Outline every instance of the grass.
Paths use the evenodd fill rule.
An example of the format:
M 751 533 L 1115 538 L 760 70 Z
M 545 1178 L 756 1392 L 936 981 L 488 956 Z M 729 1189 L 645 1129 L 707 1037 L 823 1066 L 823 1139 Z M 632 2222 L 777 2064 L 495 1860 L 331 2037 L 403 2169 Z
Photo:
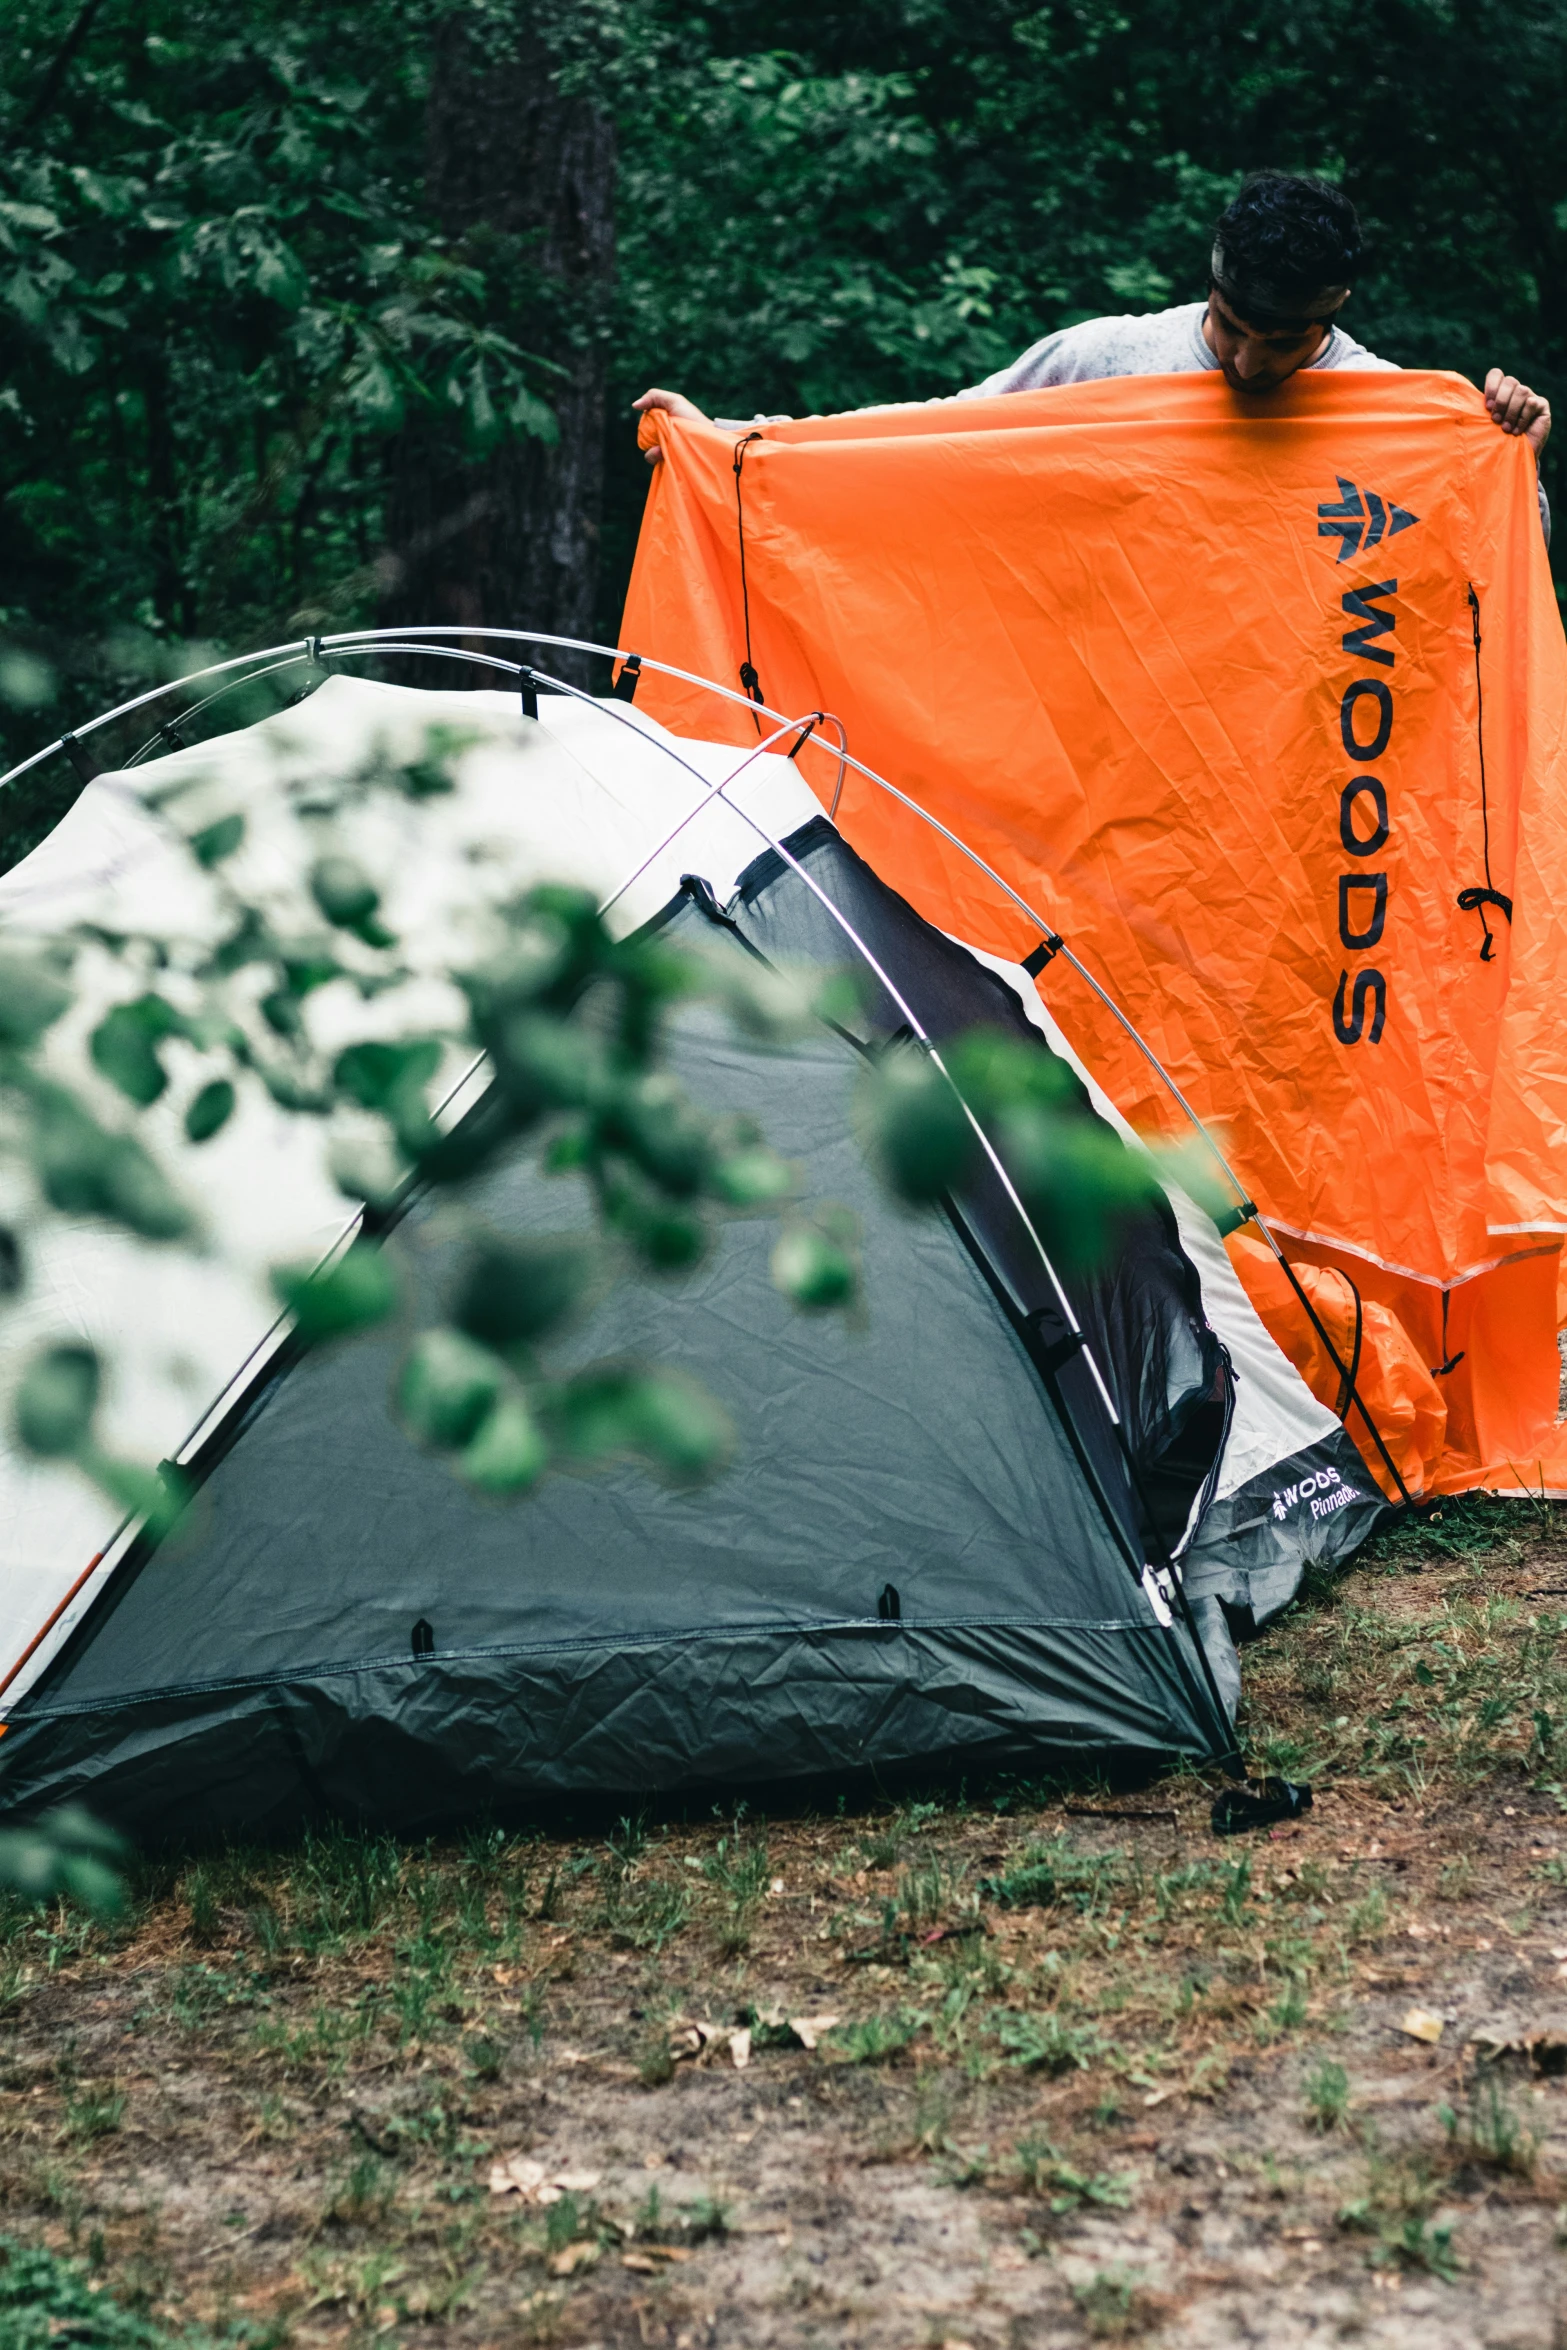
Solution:
M 1197 2140 L 1225 2143 L 1229 2192 L 1268 2230 L 1306 2214 L 1344 2278 L 1404 2274 L 1475 2294 L 1495 2213 L 1564 2200 L 1548 2133 L 1563 2092 L 1465 2072 L 1449 2039 L 1384 2141 L 1366 2129 L 1390 2046 L 1406 2005 L 1442 2006 L 1440 1967 L 1495 1979 L 1567 1942 L 1567 1612 L 1555 1519 L 1530 1505 L 1447 1505 L 1384 1536 L 1344 1588 L 1313 1594 L 1247 1652 L 1243 1731 L 1254 1759 L 1315 1781 L 1314 1811 L 1281 1833 L 1217 1845 L 1206 1830 L 1214 1788 L 1202 1774 L 1170 1774 L 1151 1796 L 1112 1778 L 955 1780 L 889 1796 L 859 1788 L 768 1811 L 697 1804 L 474 1825 L 442 1840 L 319 1826 L 278 1847 L 232 1845 L 145 1867 L 119 1920 L 0 1902 L 0 2186 L 41 2320 L 0 2313 L 0 2350 L 276 2338 L 268 2328 L 402 2342 L 460 2325 L 472 2340 L 677 2340 L 707 2246 L 726 2236 L 737 2260 L 813 2195 L 840 2218 L 799 2221 L 802 2244 L 884 2240 L 878 2180 L 920 2163 L 936 2198 L 965 2194 L 973 2240 L 1045 2255 L 1026 2274 L 1078 2335 L 1125 2340 L 1155 2328 L 1163 2300 L 1112 2252 L 1120 2214 L 1167 2227 L 1211 2192 Z M 540 2146 L 555 2161 L 590 2127 L 635 2176 L 534 2205 L 488 2193 L 489 2165 Z M 690 2020 L 751 2034 L 744 2071 L 725 2045 L 677 2060 L 670 2033 Z M 142 2178 L 222 2181 L 220 2210 L 191 2195 L 157 2212 Z M 811 2273 L 786 2287 L 818 2333 L 838 2324 Z M 650 2186 L 635 2165 L 673 2145 L 682 2156 Z M 772 2187 L 736 2184 L 772 2144 Z M 751 2305 L 734 2325 L 762 2339 L 776 2318 Z
M 1466 2102 L 1457 2109 L 1444 2103 L 1437 2112 L 1455 2154 L 1486 2169 L 1528 2177 L 1534 2174 L 1539 2151 L 1539 2133 L 1519 2112 L 1495 2073 L 1486 2073 L 1473 2080 Z
M 1305 2079 L 1304 2100 L 1309 2125 L 1319 2133 L 1335 2130 L 1342 2125 L 1348 2112 L 1350 2099 L 1349 2077 L 1345 2067 L 1330 2059 L 1323 2059 L 1309 2069 Z
M 1133 2201 L 1132 2182 L 1124 2177 L 1112 2177 L 1102 2172 L 1086 2173 L 1069 2163 L 1050 2139 L 1028 2136 L 1017 2141 L 1016 2160 L 1019 2178 L 1029 2193 L 1047 2199 L 1055 2216 L 1085 2208 L 1125 2210 Z
M 1444 2182 L 1430 2157 L 1415 2149 L 1384 2150 L 1373 2132 L 1365 2134 L 1366 2176 L 1363 2192 L 1341 2206 L 1337 2217 L 1341 2229 L 1371 2238 L 1368 2260 L 1373 2267 L 1426 2274 L 1450 2284 L 1461 2272 L 1452 2221 L 1439 2222 L 1432 2216 Z
M 1145 2332 L 1156 2321 L 1156 2312 L 1146 2291 L 1134 2273 L 1122 2267 L 1100 2271 L 1073 2287 L 1073 2296 L 1092 2339 L 1122 2342 Z
M 0 2235 L 0 2340 L 7 2350 L 50 2350 L 63 2340 L 86 2350 L 211 2350 L 212 2336 L 199 2329 L 170 2329 L 124 2303 L 91 2275 L 86 2261 L 64 2258 L 42 2246 L 25 2243 L 10 2235 Z M 227 2333 L 230 2343 L 269 2347 L 278 2337 L 262 2329 L 242 2324 Z

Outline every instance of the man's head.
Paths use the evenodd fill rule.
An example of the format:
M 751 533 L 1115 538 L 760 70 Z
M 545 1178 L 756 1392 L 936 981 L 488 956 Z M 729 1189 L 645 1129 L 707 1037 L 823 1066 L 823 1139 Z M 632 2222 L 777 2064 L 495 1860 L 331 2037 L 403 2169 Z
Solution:
M 1271 390 L 1316 356 L 1353 282 L 1363 248 L 1355 207 L 1341 191 L 1314 177 L 1260 171 L 1250 176 L 1219 220 L 1213 239 L 1207 337 L 1233 390 L 1254 394 Z

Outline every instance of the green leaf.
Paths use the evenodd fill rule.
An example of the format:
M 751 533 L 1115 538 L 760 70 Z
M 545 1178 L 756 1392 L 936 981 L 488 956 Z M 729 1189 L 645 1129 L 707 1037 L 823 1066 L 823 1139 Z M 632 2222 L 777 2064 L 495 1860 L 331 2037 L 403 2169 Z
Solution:
M 629 1152 L 662 1189 L 680 1196 L 690 1196 L 702 1187 L 712 1165 L 713 1145 L 709 1122 L 687 1100 L 676 1080 L 663 1071 L 654 1071 L 627 1082 L 612 1092 L 602 1111 L 606 1141 Z
M 399 1293 L 394 1268 L 382 1249 L 357 1239 L 339 1259 L 319 1272 L 304 1266 L 275 1268 L 271 1284 L 283 1304 L 293 1313 L 298 1333 L 309 1345 L 330 1342 L 378 1323 L 395 1309 Z
M 733 1151 L 718 1161 L 711 1174 L 711 1189 L 716 1197 L 736 1208 L 771 1207 L 791 1197 L 799 1186 L 796 1170 L 776 1152 L 761 1144 Z
M 124 1840 L 77 1804 L 52 1809 L 28 1827 L 0 1830 L 0 1883 L 26 1900 L 42 1903 L 66 1895 L 97 1914 L 113 1915 L 124 1906 L 127 1891 L 121 1869 L 130 1852 Z
M 694 1484 L 715 1474 L 733 1447 L 732 1425 L 717 1402 L 695 1382 L 671 1373 L 653 1372 L 636 1381 L 632 1395 L 633 1443 L 665 1477 L 678 1484 Z
M 564 1450 L 582 1462 L 599 1461 L 621 1453 L 639 1454 L 674 1483 L 696 1483 L 711 1475 L 727 1456 L 732 1444 L 732 1428 L 721 1408 L 699 1385 L 677 1374 L 644 1370 L 635 1366 L 599 1366 L 556 1388 L 550 1399 L 549 1421 Z
M 360 1107 L 385 1113 L 393 1107 L 397 1096 L 410 1089 L 421 1090 L 437 1070 L 441 1057 L 440 1043 L 427 1039 L 404 1042 L 366 1041 L 347 1047 L 339 1055 L 333 1069 L 333 1080 L 339 1092 Z
M 515 390 L 508 407 L 508 419 L 513 429 L 552 446 L 559 439 L 559 426 L 554 410 L 523 386 Z
M 311 869 L 309 881 L 312 894 L 324 917 L 335 926 L 358 931 L 373 920 L 380 903 L 380 893 L 362 866 L 348 856 L 336 855 L 320 858 Z
M 503 1379 L 494 1356 L 456 1331 L 436 1327 L 419 1335 L 403 1368 L 397 1387 L 397 1409 L 415 1439 L 440 1450 L 468 1446 L 495 1405 Z
M 134 1001 L 115 1006 L 92 1032 L 89 1047 L 93 1064 L 127 1097 L 144 1108 L 159 1099 L 169 1082 L 157 1053 L 157 1044 L 170 1035 L 184 1032 L 185 1024 L 180 1015 L 161 997 L 151 992 Z
M 518 1494 L 535 1484 L 549 1462 L 549 1446 L 524 1398 L 514 1392 L 502 1395 L 476 1435 L 460 1456 L 458 1465 L 464 1478 L 481 1490 L 499 1496 Z
M 65 1213 L 99 1216 L 149 1239 L 167 1241 L 182 1238 L 191 1228 L 192 1218 L 154 1160 L 134 1138 L 104 1131 L 64 1089 L 50 1089 L 37 1103 L 34 1132 L 34 1160 L 39 1179 L 51 1204 Z
M 480 453 L 487 452 L 502 435 L 505 427 L 495 408 L 485 369 L 481 360 L 475 363 L 469 371 L 465 388 L 461 396 L 464 427 L 470 445 Z
M 638 1169 L 620 1161 L 605 1173 L 601 1188 L 601 1213 L 606 1224 L 624 1237 L 648 1266 L 658 1271 L 679 1272 L 703 1260 L 711 1235 L 701 1211 L 664 1200 Z
M 930 1204 L 962 1185 L 975 1163 L 978 1145 L 962 1103 L 949 1082 L 927 1054 L 908 1046 L 889 1051 L 867 1070 L 860 1089 L 859 1110 L 872 1154 L 892 1191 L 913 1204 Z
M 329 1091 L 297 1072 L 276 1064 L 263 1063 L 258 1066 L 258 1073 L 269 1094 L 284 1109 L 297 1114 L 325 1115 L 333 1108 L 333 1098 Z
M 369 354 L 349 379 L 343 394 L 344 406 L 352 409 L 360 426 L 371 432 L 392 432 L 402 424 L 405 406 L 402 386 L 396 374 L 378 357 Z
M 515 1110 L 525 1110 L 536 1115 L 551 1108 L 578 1108 L 591 1105 L 606 1083 L 606 1058 L 602 1045 L 568 1020 L 528 1012 L 480 1029 L 495 1063 L 498 1077 Z
M 17 1392 L 13 1412 L 15 1432 L 24 1449 L 42 1459 L 64 1458 L 76 1454 L 88 1441 L 100 1394 L 101 1368 L 94 1349 L 79 1343 L 62 1343 L 47 1348 L 30 1362 Z
M 1065 1263 L 1084 1270 L 1103 1260 L 1112 1248 L 1117 1222 L 1157 1197 L 1157 1177 L 1145 1155 L 1128 1150 L 1117 1135 L 1097 1121 L 1030 1102 L 1015 1105 L 999 1114 L 994 1126 L 1001 1157 L 1047 1249 Z
M 225 1125 L 232 1114 L 237 1100 L 236 1089 L 230 1080 L 218 1077 L 202 1087 L 187 1107 L 184 1122 L 186 1135 L 192 1143 L 199 1144 L 214 1136 Z
M 521 1242 L 489 1241 L 474 1251 L 461 1278 L 453 1310 L 453 1321 L 471 1336 L 496 1349 L 536 1342 L 565 1323 L 585 1299 L 597 1267 L 597 1250 L 592 1242 L 575 1236 L 550 1236 Z
M 217 820 L 188 837 L 188 845 L 197 862 L 208 869 L 231 855 L 240 845 L 245 835 L 245 817 L 238 812 Z
M 23 1048 L 30 1047 L 63 1013 L 74 999 L 71 987 L 41 960 L 7 951 L 0 954 L 0 1044 Z
M 295 993 L 286 988 L 271 990 L 260 999 L 259 1009 L 274 1033 L 288 1041 L 296 1041 L 304 1036 L 304 1022 Z
M 258 293 L 289 310 L 297 310 L 308 296 L 309 280 L 297 257 L 282 240 L 258 241 L 255 255 L 253 283 Z
M 809 1310 L 832 1310 L 852 1304 L 858 1292 L 859 1278 L 855 1252 L 843 1241 L 812 1224 L 790 1224 L 780 1234 L 771 1256 L 771 1275 L 774 1285 L 797 1306 Z
M 286 956 L 283 965 L 287 989 L 292 996 L 300 999 L 343 974 L 343 966 L 329 955 L 319 954 L 305 957 Z
M 149 1531 L 159 1536 L 171 1528 L 186 1506 L 192 1490 L 189 1481 L 172 1463 L 155 1470 L 102 1453 L 90 1443 L 77 1455 L 77 1464 L 125 1512 L 143 1521 Z

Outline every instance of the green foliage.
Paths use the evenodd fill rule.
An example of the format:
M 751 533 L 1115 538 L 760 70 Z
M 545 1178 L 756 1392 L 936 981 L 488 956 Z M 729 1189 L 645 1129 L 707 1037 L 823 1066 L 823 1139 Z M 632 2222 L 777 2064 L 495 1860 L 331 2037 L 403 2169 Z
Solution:
M 1466 2158 L 1490 2169 L 1526 2177 L 1533 2175 L 1539 2153 L 1540 2132 L 1521 2117 L 1494 2072 L 1485 2072 L 1472 2081 L 1465 2107 L 1456 2110 L 1445 2103 L 1437 2110 L 1450 2144 Z
M 25 957 L 12 949 L 0 954 L 0 1047 L 31 1047 L 64 1012 L 72 1000 L 72 990 L 61 972 L 54 971 L 42 957 Z
M 60 1344 L 48 1347 L 34 1357 L 22 1381 L 15 1402 L 14 1420 L 17 1438 L 25 1449 L 44 1459 L 73 1456 L 87 1443 L 98 1401 L 101 1375 L 98 1357 L 92 1348 L 79 1344 Z
M 209 2350 L 215 2338 L 199 2329 L 170 2329 L 122 2305 L 112 2294 L 88 2278 L 85 2264 L 65 2259 L 41 2246 L 28 2246 L 10 2237 L 0 2237 L 0 2338 L 9 2350 L 49 2350 L 61 2337 L 88 2350 Z M 248 2328 L 240 2340 L 255 2338 Z
M 1335 2129 L 1343 2122 L 1349 2106 L 1349 2081 L 1345 2067 L 1331 2060 L 1323 2059 L 1312 2066 L 1305 2079 L 1305 2102 L 1309 2124 L 1318 2131 L 1325 2132 Z
M 770 1270 L 774 1285 L 797 1306 L 807 1310 L 831 1310 L 854 1303 L 858 1292 L 859 1272 L 853 1232 L 846 1214 L 829 1225 L 796 1219 L 784 1226 L 773 1251 Z
M 194 1143 L 201 1143 L 211 1138 L 226 1124 L 236 1105 L 237 1097 L 234 1085 L 228 1079 L 216 1079 L 203 1086 L 193 1098 L 185 1113 L 184 1125 L 187 1138 Z
M 981 1878 L 978 1889 L 982 1897 L 1008 1908 L 1050 1907 L 1060 1902 L 1085 1915 L 1097 1912 L 1126 1873 L 1123 1856 L 1118 1853 L 1087 1855 L 1072 1852 L 1064 1835 L 1048 1844 L 1029 1846 L 1018 1865 L 999 1877 Z
M 1102 2173 L 1086 2173 L 1069 2164 L 1048 2137 L 1026 2137 L 1017 2141 L 1016 2156 L 1020 2178 L 1029 2192 L 1048 2197 L 1053 2215 L 1060 2216 L 1085 2207 L 1123 2210 L 1131 2206 L 1131 2180 Z
M 1075 2069 L 1085 2069 L 1103 2053 L 1103 2038 L 1093 2026 L 1072 2024 L 1052 2009 L 1034 2014 L 1003 2014 L 997 2022 L 997 2035 L 1010 2067 L 1057 2076 Z
M 928 1204 L 963 1186 L 994 1150 L 1048 1247 L 1071 1264 L 1093 1264 L 1110 1247 L 1116 1217 L 1152 1198 L 1157 1184 L 1152 1167 L 1090 1113 L 1082 1087 L 1065 1063 L 1004 1032 L 975 1029 L 936 1056 L 910 1045 L 895 1046 L 869 1067 L 861 1087 L 861 1118 L 872 1152 L 893 1192 L 914 1204 Z
M 927 2020 L 922 2012 L 900 2008 L 895 2011 L 873 2013 L 861 2019 L 835 2027 L 821 2045 L 840 2061 L 852 2064 L 876 2064 L 890 2061 L 909 2047 Z
M 527 258 L 508 249 L 444 243 L 420 209 L 420 84 L 432 13 L 371 3 L 348 18 L 265 0 L 241 22 L 205 0 L 177 8 L 159 0 L 128 23 L 100 15 L 48 102 L 41 102 L 71 18 L 56 0 L 23 0 L 5 14 L 4 166 L 0 171 L 0 300 L 8 331 L 7 395 L 0 407 L 0 468 L 12 484 L 3 527 L 8 575 L 27 594 L 29 619 L 73 630 L 72 607 L 111 614 L 119 635 L 92 662 L 104 684 L 132 675 L 161 637 L 271 625 L 327 573 L 364 569 L 363 506 L 379 499 L 383 443 L 415 415 L 476 454 L 511 436 L 555 437 L 548 392 L 555 376 L 508 331 L 526 328 Z M 238 819 L 226 819 L 201 838 L 204 857 L 231 853 Z M 37 702 L 37 679 L 17 676 L 9 698 Z
M 397 1302 L 396 1274 L 384 1254 L 366 1242 L 356 1241 L 334 1262 L 320 1271 L 307 1267 L 279 1267 L 272 1279 L 279 1300 L 290 1310 L 300 1335 L 307 1343 L 318 1344 L 353 1334 L 387 1317 Z
M 0 1886 L 35 1904 L 67 1897 L 87 1911 L 104 1917 L 116 1914 L 124 1905 L 127 1890 L 121 1868 L 129 1850 L 120 1836 L 75 1804 L 52 1810 L 30 1826 L 0 1829 Z

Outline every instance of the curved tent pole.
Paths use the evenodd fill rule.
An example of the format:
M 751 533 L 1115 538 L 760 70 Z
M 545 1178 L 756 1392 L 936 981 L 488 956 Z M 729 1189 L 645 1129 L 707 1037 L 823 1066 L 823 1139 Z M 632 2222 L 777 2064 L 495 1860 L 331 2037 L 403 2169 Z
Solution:
M 320 659 L 322 651 L 371 653 L 377 650 L 435 655 L 447 649 L 407 638 L 475 637 L 593 653 L 623 664 L 635 657 L 640 668 L 677 679 L 742 707 L 754 721 L 764 714 L 783 727 L 802 724 L 740 692 L 652 657 L 586 640 L 540 632 L 456 624 L 433 624 L 399 629 L 344 631 L 329 637 L 306 638 L 216 663 L 142 694 L 89 721 L 0 776 L 0 790 L 84 736 L 192 682 L 263 660 L 281 668 L 291 658 Z M 952 845 L 1022 913 L 1096 994 L 1141 1052 L 1217 1164 L 1235 1196 L 1242 1222 L 1254 1221 L 1288 1280 L 1340 1377 L 1403 1501 L 1412 1507 L 1414 1499 L 1342 1359 L 1270 1225 L 1235 1174 L 1217 1140 L 1127 1014 L 1042 915 L 977 852 L 917 802 L 849 752 L 841 740 L 834 807 L 841 793 L 844 769 L 850 766 Z M 451 656 L 499 668 L 514 666 L 464 646 Z M 554 688 L 603 707 L 595 698 L 551 680 Z
M 309 654 L 290 653 L 262 668 L 232 679 L 166 721 L 125 760 L 125 769 L 139 765 L 162 744 L 166 751 L 199 746 L 171 743 L 169 739 L 174 729 L 198 718 L 228 694 L 299 663 L 310 661 Z M 178 682 L 188 684 L 204 673 L 198 672 Z M 285 703 L 284 708 L 294 707 L 305 696 L 296 695 L 293 702 Z
M 706 787 L 702 796 L 665 837 L 598 907 L 600 918 L 607 914 L 681 834 L 716 798 L 725 797 L 729 788 L 759 756 L 771 750 L 774 744 L 807 721 L 789 720 L 757 743 L 728 775 L 711 784 L 677 754 L 670 754 Z M 644 742 L 657 749 L 668 750 L 668 745 L 645 733 L 631 720 L 623 719 Z M 555 683 L 540 674 L 542 683 Z M 602 709 L 603 705 L 594 701 L 593 706 Z

